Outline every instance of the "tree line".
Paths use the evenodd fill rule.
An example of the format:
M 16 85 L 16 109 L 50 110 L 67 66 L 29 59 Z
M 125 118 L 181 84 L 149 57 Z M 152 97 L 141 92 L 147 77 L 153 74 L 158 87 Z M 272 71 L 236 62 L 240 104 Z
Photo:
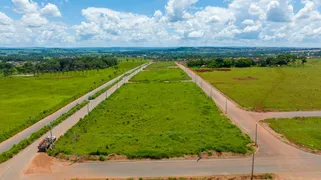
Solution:
M 307 59 L 304 55 L 300 57 L 289 54 L 282 54 L 275 57 L 271 57 L 256 59 L 245 58 L 237 59 L 234 58 L 230 59 L 225 59 L 221 58 L 211 59 L 203 60 L 205 59 L 197 59 L 187 60 L 187 66 L 190 67 L 199 67 L 218 68 L 222 68 L 241 67 L 239 68 L 246 67 L 256 66 L 260 67 L 277 66 L 288 65 L 291 63 L 295 64 L 295 63 L 299 62 L 304 65 L 307 61 Z
M 0 72 L 2 72 L 4 76 L 9 76 L 16 73 L 21 74 L 25 74 L 48 73 L 57 72 L 78 71 L 96 69 L 102 69 L 118 65 L 118 61 L 117 58 L 109 57 L 104 57 L 98 58 L 92 57 L 86 56 L 88 57 L 67 58 L 57 59 L 52 59 L 44 61 L 38 62 L 40 61 L 34 62 L 23 62 L 19 63 L 15 62 L 0 62 Z

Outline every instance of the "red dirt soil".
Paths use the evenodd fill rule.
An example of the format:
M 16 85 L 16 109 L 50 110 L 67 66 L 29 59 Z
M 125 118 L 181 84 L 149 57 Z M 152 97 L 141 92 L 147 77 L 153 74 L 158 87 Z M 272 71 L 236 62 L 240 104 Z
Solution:
M 212 69 L 197 69 L 194 71 L 199 72 L 206 72 L 221 71 L 231 71 L 231 69 L 229 68 L 214 68 Z
M 232 78 L 235 80 L 241 80 L 239 81 L 244 80 L 242 81 L 251 80 L 256 80 L 258 79 L 250 76 L 246 78 Z
M 103 180 L 107 179 L 112 180 L 129 180 L 127 179 L 137 180 L 141 179 L 142 180 L 175 180 L 173 179 L 180 180 L 249 180 L 251 179 L 250 175 L 218 175 L 216 176 L 204 176 L 186 177 L 167 177 L 149 178 L 136 178 L 138 177 L 132 178 L 103 178 L 93 179 L 89 179 L 75 178 L 78 180 Z M 260 180 L 267 179 L 267 177 L 272 177 L 269 179 L 274 180 L 280 180 L 280 179 L 277 175 L 273 174 L 255 174 L 253 177 L 254 180 Z

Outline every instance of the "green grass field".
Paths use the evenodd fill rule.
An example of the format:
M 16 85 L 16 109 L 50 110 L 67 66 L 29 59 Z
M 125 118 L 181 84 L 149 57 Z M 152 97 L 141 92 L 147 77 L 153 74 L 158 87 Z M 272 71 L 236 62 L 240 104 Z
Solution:
M 246 153 L 251 152 L 252 148 L 247 146 L 251 141 L 248 136 L 242 134 L 240 130 L 225 117 L 223 117 L 213 101 L 209 99 L 195 83 L 189 82 L 174 82 L 170 83 L 158 82 L 151 83 L 130 83 L 115 92 L 108 100 L 104 101 L 87 116 L 66 133 L 63 137 L 58 140 L 56 144 L 56 149 L 51 153 L 55 155 L 61 153 L 70 155 L 74 154 L 73 139 L 73 134 L 79 134 L 77 141 L 77 152 L 81 155 L 103 155 L 112 154 L 125 155 L 129 158 L 158 158 L 181 157 L 187 154 L 198 154 L 200 146 L 200 137 L 202 133 L 202 143 L 203 151 L 207 151 L 214 150 L 218 152 L 225 152 Z
M 164 81 L 177 81 L 188 80 L 190 79 L 186 73 L 180 69 L 159 69 L 155 70 L 146 70 L 141 72 L 134 77 L 133 77 L 131 81 L 135 82 L 139 82 Z
M 310 149 L 315 150 L 321 150 L 321 135 L 320 131 L 321 127 L 321 118 L 306 118 L 296 117 L 298 118 L 288 119 L 275 119 L 265 120 L 273 130 L 280 134 L 284 135 L 287 139 L 297 144 L 302 145 Z
M 224 93 L 226 94 L 242 106 L 249 110 L 268 111 L 278 111 L 315 110 L 321 110 L 321 90 L 320 92 L 321 83 L 320 79 L 321 75 L 321 59 L 316 60 L 309 60 L 309 63 L 304 66 L 294 67 L 269 67 L 233 68 L 229 71 L 198 72 L 200 75 Z
M 143 63 L 143 61 L 138 60 L 134 62 L 130 61 L 120 63 L 117 71 L 113 68 L 109 68 L 102 70 L 93 70 L 85 72 L 70 72 L 62 74 L 46 74 L 39 77 L 20 77 L 0 78 L 0 97 L 1 101 L 0 106 L 1 111 L 0 112 L 0 142 L 36 122 L 40 118 L 49 114 L 67 104 L 74 99 L 99 86 L 117 76 Z
M 146 69 L 154 69 L 152 70 L 157 69 L 165 69 L 177 66 L 174 61 L 168 61 L 164 62 L 155 62 L 147 67 Z

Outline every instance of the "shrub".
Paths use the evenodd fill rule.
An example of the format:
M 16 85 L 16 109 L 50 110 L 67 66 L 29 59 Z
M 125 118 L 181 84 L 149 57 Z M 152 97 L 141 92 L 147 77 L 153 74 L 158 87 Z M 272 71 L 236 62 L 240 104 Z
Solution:
M 268 174 L 264 174 L 263 178 L 266 179 L 273 179 L 273 176 L 271 174 L 267 173 Z
M 104 156 L 100 155 L 99 157 L 99 161 L 105 161 L 105 160 Z

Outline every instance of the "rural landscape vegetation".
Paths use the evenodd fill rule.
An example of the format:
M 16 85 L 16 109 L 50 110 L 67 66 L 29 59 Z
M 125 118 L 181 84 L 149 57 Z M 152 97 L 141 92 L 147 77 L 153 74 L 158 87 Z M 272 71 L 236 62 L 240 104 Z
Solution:
M 0 180 L 182 180 L 321 180 L 321 0 L 113 0 L 1 0 L 0 5 Z
M 48 116 L 80 97 L 117 77 L 114 81 L 96 91 L 83 101 L 47 125 L 34 132 L 0 154 L 0 162 L 4 163 L 17 155 L 22 151 L 64 121 L 68 122 L 75 112 L 85 109 L 88 113 L 81 118 L 54 143 L 54 147 L 47 150 L 48 155 L 61 161 L 85 162 L 148 159 L 190 159 L 245 158 L 256 154 L 259 147 L 256 138 L 251 137 L 234 121 L 230 120 L 226 103 L 226 109 L 217 106 L 211 93 L 216 89 L 245 111 L 259 113 L 320 110 L 321 106 L 320 81 L 321 60 L 316 57 L 310 57 L 291 54 L 279 54 L 263 57 L 208 57 L 180 53 L 182 58 L 175 61 L 169 59 L 157 60 L 149 50 L 144 57 L 123 55 L 107 56 L 99 56 L 95 53 L 73 58 L 54 58 L 47 60 L 25 60 L 17 59 L 17 55 L 6 55 L 1 61 L 1 106 L 1 128 L 0 141 L 4 143 Z M 291 144 L 296 148 L 318 154 L 321 152 L 320 117 L 298 117 L 289 118 L 266 118 L 259 124 L 284 142 Z M 262 174 L 263 178 L 276 178 L 272 174 Z M 209 93 L 204 89 L 207 83 L 213 89 Z M 98 101 L 98 105 L 90 109 L 91 101 Z M 148 66 L 139 72 L 129 71 L 141 67 Z M 115 92 L 108 94 L 111 88 L 116 88 Z M 187 67 L 194 75 L 186 73 Z

